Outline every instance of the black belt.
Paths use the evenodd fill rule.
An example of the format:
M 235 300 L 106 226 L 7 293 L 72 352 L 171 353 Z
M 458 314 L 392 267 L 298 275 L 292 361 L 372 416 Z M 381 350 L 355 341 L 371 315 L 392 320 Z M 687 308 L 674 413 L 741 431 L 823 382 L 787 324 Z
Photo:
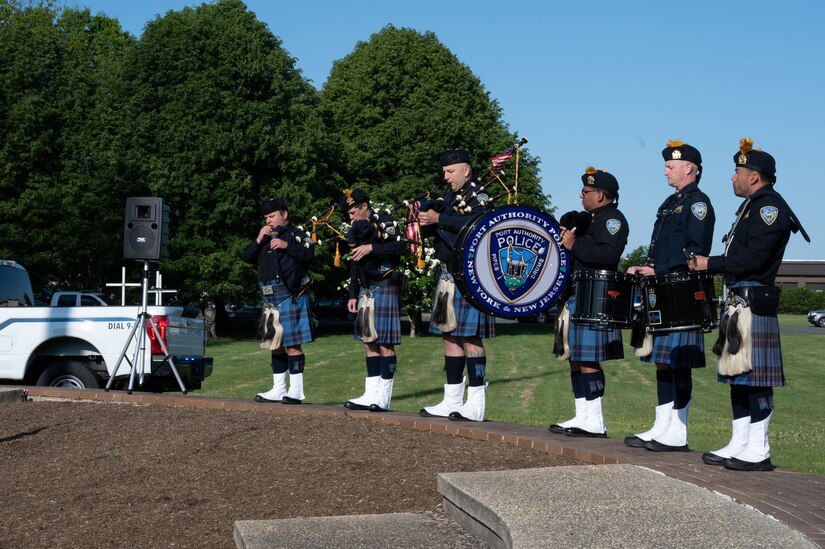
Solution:
M 727 288 L 727 291 L 731 294 L 735 295 L 747 301 L 749 301 L 751 297 L 752 293 L 752 286 L 745 286 L 743 287 Z
M 746 286 L 742 287 L 727 288 L 728 293 L 738 297 L 745 301 L 754 313 L 764 315 L 772 315 L 777 313 L 780 301 L 781 288 L 774 286 Z
M 370 287 L 375 286 L 396 286 L 401 287 L 401 282 L 400 278 L 394 276 L 390 276 L 392 277 L 382 279 L 375 281 L 368 281 L 368 284 Z

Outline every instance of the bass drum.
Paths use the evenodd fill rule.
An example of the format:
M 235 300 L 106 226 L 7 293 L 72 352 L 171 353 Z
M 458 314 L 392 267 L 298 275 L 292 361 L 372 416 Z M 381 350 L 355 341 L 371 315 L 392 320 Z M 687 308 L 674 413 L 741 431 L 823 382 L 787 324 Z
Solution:
M 559 245 L 561 229 L 554 218 L 540 211 L 524 206 L 510 205 L 483 212 L 471 220 L 458 234 L 449 269 L 461 294 L 474 306 L 485 313 L 501 318 L 516 319 L 534 315 L 545 310 L 554 304 L 566 289 L 570 279 L 571 259 L 569 252 Z

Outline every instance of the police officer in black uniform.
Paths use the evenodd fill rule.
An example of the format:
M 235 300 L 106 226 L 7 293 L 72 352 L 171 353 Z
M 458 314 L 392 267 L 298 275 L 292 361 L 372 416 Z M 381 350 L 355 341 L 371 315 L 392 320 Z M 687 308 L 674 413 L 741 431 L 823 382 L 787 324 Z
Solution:
M 360 410 L 385 411 L 389 409 L 397 364 L 395 346 L 401 343 L 400 307 L 402 279 L 397 270 L 406 247 L 405 243 L 399 239 L 396 225 L 387 213 L 375 213 L 371 207 L 368 194 L 360 189 L 344 189 L 339 201 L 342 210 L 352 222 L 347 238 L 352 254 L 347 308 L 352 313 L 357 313 L 355 327 L 355 337 L 363 342 L 366 355 L 367 374 L 364 394 L 345 403 L 346 408 Z
M 734 155 L 735 171 L 732 177 L 734 194 L 744 199 L 737 212 L 735 222 L 726 237 L 724 254 L 711 257 L 697 256 L 691 268 L 722 274 L 727 292 L 726 309 L 720 323 L 720 339 L 713 351 L 719 354 L 718 381 L 729 384 L 732 410 L 732 437 L 724 448 L 703 454 L 703 461 L 710 465 L 722 465 L 728 469 L 769 471 L 774 468 L 770 458 L 768 431 L 773 409 L 773 387 L 785 385 L 777 312 L 780 290 L 774 283 L 791 232 L 801 231 L 807 241 L 808 236 L 784 199 L 774 188 L 776 167 L 774 158 L 766 152 L 753 148 L 752 139 L 741 139 L 739 151 Z M 746 316 L 751 322 L 743 322 Z
M 561 245 L 572 252 L 574 272 L 585 269 L 599 270 L 616 272 L 627 241 L 629 230 L 626 218 L 618 208 L 619 184 L 616 178 L 606 171 L 588 167 L 581 178 L 583 185 L 580 195 L 586 212 L 570 212 L 562 217 Z M 602 360 L 624 359 L 621 331 L 618 327 L 592 327 L 586 324 L 569 323 L 569 315 L 582 305 L 573 295 L 567 302 L 557 319 L 567 324 L 557 330 L 557 337 L 567 329 L 569 335 L 569 361 L 576 414 L 571 420 L 549 426 L 549 431 L 570 436 L 606 437 L 606 429 L 602 412 L 602 403 L 605 387 L 605 376 L 600 364 Z M 632 295 L 622 297 L 632 301 Z M 562 353 L 560 358 L 564 358 L 568 353 Z
M 715 216 L 710 200 L 698 187 L 701 174 L 701 153 L 694 147 L 677 139 L 668 142 L 662 153 L 665 163 L 664 175 L 675 190 L 658 209 L 647 259 L 644 265 L 629 268 L 627 273 L 644 276 L 661 275 L 687 271 L 690 254 L 707 255 L 711 250 Z M 627 445 L 655 451 L 688 451 L 687 425 L 692 393 L 692 378 L 691 369 L 705 366 L 703 329 L 697 328 L 652 336 L 652 353 L 642 357 L 643 361 L 656 363 L 657 401 L 654 424 L 651 429 L 624 439 Z
M 242 255 L 243 261 L 258 265 L 258 278 L 264 304 L 265 320 L 261 336 L 264 343 L 271 351 L 271 364 L 273 375 L 273 388 L 267 392 L 257 394 L 255 400 L 259 402 L 282 402 L 286 404 L 298 404 L 304 400 L 303 375 L 305 358 L 301 345 L 313 341 L 314 336 L 308 292 L 310 262 L 314 255 L 314 250 L 302 233 L 290 224 L 288 207 L 284 199 L 274 198 L 263 203 L 260 208 L 266 222 L 258 234 L 247 246 Z M 287 371 L 289 375 L 289 389 L 286 388 Z

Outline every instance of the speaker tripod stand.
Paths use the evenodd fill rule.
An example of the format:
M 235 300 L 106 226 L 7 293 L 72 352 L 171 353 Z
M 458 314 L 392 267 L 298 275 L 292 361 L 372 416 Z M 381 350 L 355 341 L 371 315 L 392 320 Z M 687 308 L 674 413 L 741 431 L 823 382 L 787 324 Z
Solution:
M 141 306 L 137 317 L 104 391 L 110 390 L 122 362 L 126 360 L 130 366 L 130 372 L 127 393 L 132 394 L 136 376 L 138 376 L 139 384 L 143 385 L 144 380 L 145 366 L 147 362 L 151 363 L 151 346 L 147 356 L 148 327 L 151 329 L 164 354 L 164 360 L 168 362 L 171 370 L 183 394 L 188 392 L 180 376 L 173 359 L 152 317 L 148 312 L 149 261 L 145 259 L 143 272 Z M 135 346 L 132 361 L 126 356 L 130 345 L 133 341 Z

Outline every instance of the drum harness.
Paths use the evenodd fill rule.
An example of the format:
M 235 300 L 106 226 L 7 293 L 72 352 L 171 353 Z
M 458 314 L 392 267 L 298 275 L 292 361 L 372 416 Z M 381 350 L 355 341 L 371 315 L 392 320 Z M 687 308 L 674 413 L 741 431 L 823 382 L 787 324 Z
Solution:
M 664 218 L 675 213 L 686 200 L 691 196 L 699 192 L 698 190 L 693 190 L 680 197 L 676 193 L 666 199 L 657 215 L 658 230 L 651 242 L 648 252 L 648 256 L 643 265 L 649 265 L 653 260 L 652 258 L 655 247 L 664 225 Z M 672 208 L 668 209 L 667 207 L 675 196 L 678 200 Z

